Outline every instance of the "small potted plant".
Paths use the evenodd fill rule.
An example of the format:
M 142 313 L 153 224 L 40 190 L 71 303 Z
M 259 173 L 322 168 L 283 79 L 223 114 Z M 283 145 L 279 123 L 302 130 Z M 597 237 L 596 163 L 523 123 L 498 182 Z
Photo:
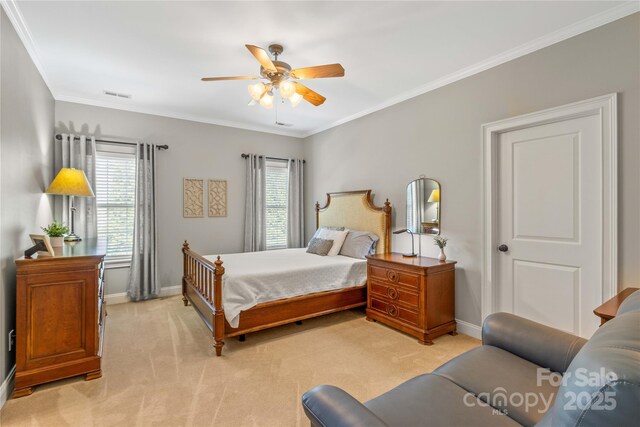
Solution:
M 447 244 L 448 240 L 449 239 L 442 236 L 436 236 L 432 239 L 434 239 L 434 244 L 440 248 L 440 253 L 438 259 L 441 261 L 446 261 L 446 254 L 444 253 L 444 249 Z
M 40 227 L 50 238 L 51 243 L 52 247 L 62 247 L 64 243 L 64 236 L 69 233 L 69 228 L 61 223 L 54 220 L 53 222 L 46 227 Z

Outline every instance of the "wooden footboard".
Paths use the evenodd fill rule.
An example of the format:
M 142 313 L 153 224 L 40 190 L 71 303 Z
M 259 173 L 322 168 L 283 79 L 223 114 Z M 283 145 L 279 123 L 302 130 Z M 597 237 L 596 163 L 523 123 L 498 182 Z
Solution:
M 213 263 L 190 249 L 187 241 L 185 241 L 182 248 L 184 260 L 182 285 L 183 301 L 186 306 L 190 302 L 213 333 L 216 355 L 220 357 L 224 345 L 225 325 L 224 310 L 222 302 L 222 277 L 225 271 L 220 257 Z
M 366 305 L 366 285 L 311 294 L 258 304 L 254 307 L 241 313 L 238 327 L 233 329 L 225 319 L 222 301 L 222 278 L 225 272 L 220 256 L 215 262 L 209 261 L 189 248 L 186 240 L 182 248 L 184 263 L 182 286 L 183 300 L 185 305 L 191 304 L 212 332 L 217 357 L 221 355 L 225 337 L 233 337 L 319 316 Z

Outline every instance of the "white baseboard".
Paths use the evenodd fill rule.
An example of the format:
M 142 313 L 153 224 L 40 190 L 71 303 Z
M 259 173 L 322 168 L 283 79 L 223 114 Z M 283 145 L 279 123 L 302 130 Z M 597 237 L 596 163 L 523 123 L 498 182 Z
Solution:
M 105 294 L 105 299 L 108 305 L 112 305 L 124 303 L 129 302 L 129 299 L 126 292 L 121 293 Z
M 119 293 L 107 294 L 105 296 L 106 303 L 110 305 L 114 305 L 129 302 L 129 298 L 126 292 Z M 179 285 L 177 286 L 163 287 L 161 288 L 160 297 L 167 297 L 181 294 L 183 288 Z
M 161 297 L 167 297 L 171 296 L 180 295 L 182 292 L 182 288 L 181 284 L 176 286 L 166 287 L 161 288 L 160 298 Z
M 11 388 L 15 375 L 16 368 L 15 364 L 0 387 L 0 409 L 2 408 L 10 396 Z
M 481 331 L 482 331 L 481 327 L 459 319 L 456 319 L 457 327 L 457 332 L 466 335 L 470 336 L 477 339 L 481 339 Z

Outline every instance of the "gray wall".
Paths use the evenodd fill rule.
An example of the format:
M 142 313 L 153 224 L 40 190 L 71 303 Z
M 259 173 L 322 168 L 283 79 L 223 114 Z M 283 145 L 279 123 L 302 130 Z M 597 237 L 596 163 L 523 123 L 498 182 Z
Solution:
M 459 319 L 478 325 L 481 320 L 482 206 L 482 158 L 480 126 L 485 123 L 615 92 L 619 93 L 619 281 L 620 288 L 639 284 L 640 276 L 640 107 L 640 13 L 620 20 L 489 70 L 305 139 L 305 157 L 310 165 L 307 169 L 307 201 L 324 200 L 324 192 L 370 188 L 378 194 L 377 205 L 388 196 L 394 207 L 394 227 L 405 227 L 405 185 L 422 173 L 442 183 L 442 231 L 451 240 L 447 250 L 450 258 L 457 260 L 456 312 Z M 405 250 L 411 244 L 406 234 L 394 238 L 394 250 Z M 437 252 L 430 239 L 423 236 L 423 254 L 434 256 Z M 313 213 L 311 209 L 307 213 L 307 233 L 312 234 Z
M 54 122 L 54 100 L 3 10 L 0 13 L 0 162 L 0 322 L 0 384 L 4 381 L 15 360 L 15 352 L 8 353 L 7 333 L 15 327 L 15 268 L 14 259 L 20 256 L 25 249 L 31 245 L 29 233 L 42 234 L 39 227 L 50 222 L 52 218 L 51 199 L 43 193 L 53 178 L 53 157 L 51 141 Z
M 163 287 L 180 285 L 182 266 L 180 248 L 185 239 L 189 240 L 191 247 L 201 253 L 209 254 L 241 252 L 243 243 L 245 167 L 241 154 L 250 152 L 279 157 L 303 157 L 303 144 L 301 139 L 163 117 L 65 102 L 56 102 L 55 113 L 56 133 L 71 132 L 95 135 L 99 137 L 130 139 L 170 145 L 169 151 L 160 151 L 158 156 L 159 196 L 158 205 L 160 281 Z M 226 179 L 228 183 L 228 216 L 224 218 L 182 218 L 182 179 L 186 178 Z M 125 292 L 127 272 L 121 269 L 107 272 L 105 280 L 106 294 Z

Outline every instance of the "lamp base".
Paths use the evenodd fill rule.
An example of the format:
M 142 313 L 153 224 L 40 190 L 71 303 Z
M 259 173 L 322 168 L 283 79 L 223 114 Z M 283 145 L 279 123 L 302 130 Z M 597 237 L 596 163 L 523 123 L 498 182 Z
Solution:
M 402 254 L 403 257 L 417 257 L 417 254 L 413 253 L 409 254 Z
M 71 233 L 71 234 L 65 237 L 64 240 L 66 242 L 77 242 L 83 240 L 78 236 L 74 234 L 76 233 Z

